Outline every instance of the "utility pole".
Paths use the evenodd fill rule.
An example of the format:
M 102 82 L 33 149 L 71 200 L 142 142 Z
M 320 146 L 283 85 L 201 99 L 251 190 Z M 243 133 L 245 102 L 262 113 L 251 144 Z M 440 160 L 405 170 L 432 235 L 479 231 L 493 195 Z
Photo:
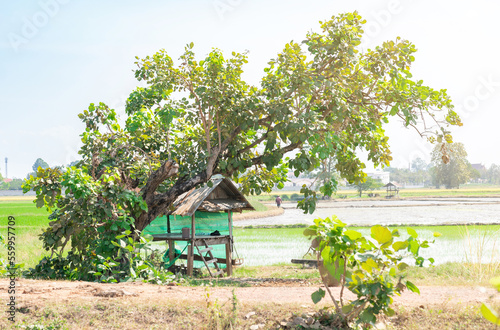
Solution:
M 8 178 L 8 171 L 7 167 L 8 163 L 8 159 L 9 158 L 5 157 L 5 178 Z

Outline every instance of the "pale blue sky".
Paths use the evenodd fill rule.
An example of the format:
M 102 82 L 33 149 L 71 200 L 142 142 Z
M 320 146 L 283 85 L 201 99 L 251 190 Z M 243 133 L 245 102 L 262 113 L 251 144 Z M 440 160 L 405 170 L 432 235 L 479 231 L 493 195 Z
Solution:
M 195 51 L 201 58 L 214 46 L 226 52 L 250 50 L 245 76 L 252 83 L 258 83 L 267 62 L 290 40 L 301 41 L 307 31 L 318 29 L 318 22 L 341 12 L 357 10 L 368 20 L 367 34 L 362 47 L 372 47 L 383 41 L 400 36 L 416 44 L 418 51 L 413 69 L 415 76 L 434 88 L 447 88 L 463 118 L 465 126 L 455 132 L 456 140 L 465 143 L 471 162 L 500 163 L 500 153 L 495 145 L 500 139 L 499 121 L 500 85 L 500 21 L 498 17 L 500 6 L 496 1 L 463 2 L 459 1 L 367 1 L 230 0 L 136 1 L 125 0 L 115 1 L 40 0 L 36 1 L 1 1 L 0 8 L 0 171 L 5 176 L 5 157 L 9 158 L 9 177 L 25 177 L 35 160 L 40 157 L 52 165 L 66 164 L 76 159 L 82 125 L 76 116 L 92 102 L 106 102 L 121 112 L 126 98 L 137 84 L 133 76 L 134 57 L 150 55 L 163 47 L 175 60 L 182 52 L 185 44 L 195 42 Z M 428 157 L 431 148 L 412 131 L 400 129 L 397 123 L 388 128 L 395 166 L 405 166 L 416 157 Z

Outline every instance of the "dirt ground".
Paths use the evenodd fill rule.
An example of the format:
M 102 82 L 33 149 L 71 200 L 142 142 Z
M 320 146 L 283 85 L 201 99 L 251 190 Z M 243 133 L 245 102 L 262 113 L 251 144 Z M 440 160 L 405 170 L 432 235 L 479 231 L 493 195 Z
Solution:
M 50 281 L 19 279 L 16 283 L 16 302 L 18 306 L 38 306 L 48 303 L 63 304 L 67 302 L 86 301 L 100 299 L 126 299 L 132 302 L 147 301 L 152 301 L 156 303 L 178 301 L 182 303 L 206 300 L 207 291 L 212 298 L 223 302 L 231 299 L 233 288 L 238 301 L 244 303 L 265 303 L 286 304 L 293 303 L 312 306 L 311 295 L 318 287 L 299 280 L 269 280 L 241 279 L 242 282 L 248 281 L 249 287 L 192 287 L 176 285 L 170 286 L 163 286 L 141 283 L 128 283 L 108 284 L 73 281 Z M 492 296 L 500 302 L 499 295 L 494 296 L 494 289 L 448 286 L 444 287 L 430 286 L 420 286 L 421 295 L 406 291 L 400 296 L 395 297 L 394 304 L 412 307 L 435 305 L 463 304 L 468 305 L 488 300 Z M 8 290 L 9 286 L 9 279 L 0 279 L 0 299 L 5 305 L 9 298 Z M 333 295 L 338 296 L 339 288 L 331 288 Z M 324 299 L 322 304 L 332 304 Z

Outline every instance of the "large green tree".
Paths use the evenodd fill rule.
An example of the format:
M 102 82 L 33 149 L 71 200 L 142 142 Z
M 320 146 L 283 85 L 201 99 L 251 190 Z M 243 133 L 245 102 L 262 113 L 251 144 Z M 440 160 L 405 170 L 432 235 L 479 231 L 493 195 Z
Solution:
M 412 126 L 423 136 L 430 132 L 450 141 L 447 125 L 461 125 L 445 90 L 435 90 L 412 78 L 410 71 L 416 49 L 411 42 L 398 38 L 366 51 L 360 51 L 364 20 L 355 12 L 335 16 L 321 24 L 321 32 L 309 32 L 301 43 L 291 42 L 266 66 L 260 85 L 252 86 L 242 80 L 243 66 L 247 61 L 246 53 L 233 53 L 229 58 L 216 48 L 200 60 L 196 58 L 191 43 L 176 63 L 164 50 L 142 59 L 137 58 L 135 76 L 143 85 L 131 93 L 127 101 L 125 124 L 121 125 L 115 111 L 103 103 L 93 104 L 79 115 L 87 127 L 82 134 L 81 163 L 65 171 L 57 169 L 42 170 L 25 187 L 36 191 L 38 206 L 45 205 L 53 210 L 51 228 L 44 232 L 44 242 L 48 248 L 64 246 L 71 236 L 74 253 L 85 251 L 93 244 L 102 244 L 102 237 L 132 226 L 140 231 L 158 216 L 169 213 L 174 200 L 183 193 L 210 181 L 213 175 L 220 174 L 243 184 L 243 192 L 258 194 L 284 182 L 288 170 L 298 174 L 316 169 L 325 159 L 334 158 L 336 171 L 351 182 L 362 181 L 364 164 L 356 155 L 357 150 L 366 150 L 370 161 L 377 165 L 388 165 L 392 157 L 383 127 L 391 117 L 400 118 L 406 126 Z M 307 188 L 302 191 L 306 197 L 300 206 L 307 212 L 315 211 L 316 192 Z M 333 180 L 326 180 L 320 190 L 330 196 L 337 184 Z M 422 124 L 424 120 L 438 125 L 431 132 Z
M 49 167 L 49 166 L 50 165 L 41 158 L 37 158 L 32 167 L 33 171 L 36 173 L 39 167 L 42 167 L 40 168 L 45 169 Z
M 471 177 L 472 172 L 470 164 L 467 159 L 467 153 L 463 144 L 461 143 L 452 143 L 450 144 L 436 145 L 431 155 L 433 166 L 432 170 L 433 184 L 439 188 L 442 184 L 448 189 L 455 188 L 459 188 L 460 184 L 466 183 Z

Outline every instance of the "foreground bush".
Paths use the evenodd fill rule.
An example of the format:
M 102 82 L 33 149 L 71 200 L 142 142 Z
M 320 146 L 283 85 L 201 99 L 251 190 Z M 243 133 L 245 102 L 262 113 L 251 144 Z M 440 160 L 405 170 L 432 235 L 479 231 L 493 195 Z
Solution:
M 417 266 L 423 266 L 425 259 L 419 255 L 420 248 L 428 248 L 430 242 L 419 240 L 416 231 L 410 228 L 407 229 L 409 237 L 405 240 L 397 240 L 400 236 L 399 231 L 378 225 L 371 227 L 371 239 L 365 238 L 360 232 L 346 228 L 346 225 L 335 217 L 315 220 L 315 224 L 309 227 L 303 233 L 313 239 L 311 246 L 315 252 L 319 266 L 321 262 L 327 270 L 327 274 L 320 274 L 327 291 L 334 305 L 336 316 L 332 325 L 336 327 L 347 328 L 354 323 L 365 325 L 374 325 L 376 321 L 376 316 L 381 313 L 391 316 L 395 314 L 390 305 L 393 301 L 392 296 L 400 293 L 406 288 L 419 294 L 419 289 L 411 282 L 397 275 L 397 271 L 402 271 L 410 266 L 404 261 L 413 260 Z M 341 286 L 340 296 L 336 299 L 329 288 L 328 272 Z M 312 299 L 315 304 L 325 297 L 326 292 L 320 289 L 312 294 Z M 356 299 L 348 302 L 344 297 L 345 288 L 356 295 Z M 429 262 L 433 263 L 434 259 L 428 258 Z M 440 236 L 439 232 L 435 233 L 435 237 Z

